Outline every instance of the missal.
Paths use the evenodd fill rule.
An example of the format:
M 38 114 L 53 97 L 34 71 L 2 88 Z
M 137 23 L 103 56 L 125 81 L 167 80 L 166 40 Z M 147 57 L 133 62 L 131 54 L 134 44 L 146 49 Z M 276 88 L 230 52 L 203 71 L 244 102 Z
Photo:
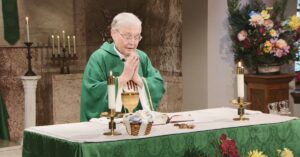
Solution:
M 155 112 L 152 111 L 152 113 L 154 116 L 154 124 L 152 125 L 162 125 L 170 123 L 174 123 L 185 122 L 194 121 L 194 118 L 190 115 L 169 115 L 165 113 Z

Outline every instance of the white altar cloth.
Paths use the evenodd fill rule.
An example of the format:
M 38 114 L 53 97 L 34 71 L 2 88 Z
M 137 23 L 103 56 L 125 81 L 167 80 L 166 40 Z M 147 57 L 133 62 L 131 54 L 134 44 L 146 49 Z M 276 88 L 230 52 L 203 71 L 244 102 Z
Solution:
M 121 123 L 117 124 L 117 130 L 123 134 L 119 136 L 106 136 L 102 134 L 108 131 L 108 125 L 100 121 L 96 121 L 64 124 L 44 126 L 32 127 L 25 130 L 25 131 L 32 132 L 57 138 L 62 139 L 73 142 L 100 142 L 121 140 L 130 139 L 147 138 L 151 137 L 167 135 L 201 131 L 236 127 L 240 127 L 254 125 L 277 123 L 283 122 L 295 119 L 297 119 L 296 117 L 292 117 L 275 115 L 262 113 L 258 111 L 254 111 L 246 110 L 246 117 L 251 119 L 248 121 L 232 121 L 233 118 L 237 117 L 237 109 L 227 108 L 215 108 L 209 109 L 184 112 L 170 113 L 167 115 L 189 115 L 193 117 L 194 121 L 187 123 L 196 125 L 194 129 L 179 129 L 173 125 L 175 123 L 171 123 L 164 125 L 156 125 L 152 127 L 150 135 L 144 136 L 131 136 L 126 133 L 125 126 Z

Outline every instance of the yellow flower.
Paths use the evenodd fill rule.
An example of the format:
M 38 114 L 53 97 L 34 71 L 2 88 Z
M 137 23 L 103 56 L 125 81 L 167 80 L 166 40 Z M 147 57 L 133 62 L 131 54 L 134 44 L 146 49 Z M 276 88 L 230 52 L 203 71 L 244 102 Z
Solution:
M 277 31 L 273 29 L 271 29 L 269 33 L 272 37 L 275 37 L 277 35 Z
M 264 44 L 264 49 L 263 49 L 265 53 L 270 53 L 270 52 L 272 49 L 272 43 L 270 41 L 266 41 Z
M 253 150 L 253 151 L 248 152 L 248 157 L 268 157 L 268 156 L 264 154 L 264 153 L 257 150 Z
M 248 152 L 248 157 L 266 157 L 268 156 L 262 153 L 264 152 L 261 151 L 256 150 Z
M 295 16 L 292 16 L 288 24 L 293 30 L 299 29 L 298 28 L 300 25 L 300 20 L 297 16 L 293 15 Z
M 268 11 L 266 10 L 262 10 L 261 12 L 261 16 L 265 19 L 269 19 L 270 17 L 270 15 Z
M 281 157 L 294 157 L 293 152 L 287 148 L 282 149 L 284 150 L 276 150 L 278 151 L 278 155 Z

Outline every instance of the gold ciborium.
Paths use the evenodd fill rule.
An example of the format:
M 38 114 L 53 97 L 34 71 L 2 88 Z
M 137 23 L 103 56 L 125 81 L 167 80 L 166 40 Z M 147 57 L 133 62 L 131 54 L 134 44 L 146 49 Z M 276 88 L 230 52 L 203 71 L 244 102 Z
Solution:
M 139 102 L 139 93 L 137 92 L 125 92 L 127 93 L 122 93 L 121 96 L 122 100 L 122 104 L 123 104 L 126 109 L 127 107 L 127 109 L 129 113 L 133 113 L 133 111 L 137 106 Z

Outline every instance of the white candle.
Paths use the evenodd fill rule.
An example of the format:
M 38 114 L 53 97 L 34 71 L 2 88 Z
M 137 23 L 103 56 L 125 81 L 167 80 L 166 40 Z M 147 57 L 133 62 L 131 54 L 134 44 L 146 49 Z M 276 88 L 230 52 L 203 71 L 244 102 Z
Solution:
M 75 56 L 76 53 L 76 43 L 75 34 L 73 37 L 73 52 Z
M 26 18 L 26 26 L 27 38 L 27 42 L 30 42 L 29 29 L 29 18 L 26 16 L 25 20 Z
M 60 38 L 58 34 L 57 37 L 57 42 L 58 46 L 57 49 L 58 47 L 57 53 L 58 51 L 58 55 L 60 55 Z
M 62 33 L 63 41 L 63 48 L 65 48 L 65 31 L 63 29 Z
M 108 84 L 108 103 L 109 109 L 114 109 L 116 108 L 115 99 L 115 85 L 114 83 L 112 84 Z M 114 77 L 112 75 L 112 71 L 110 71 L 110 77 Z
M 68 53 L 71 54 L 71 49 L 70 40 L 70 36 L 67 36 L 68 48 Z
M 237 75 L 237 89 L 238 97 L 244 98 L 244 74 L 243 72 L 241 73 L 238 72 Z M 243 71 L 243 67 L 242 66 L 240 61 L 238 64 L 238 68 L 241 68 L 242 70 L 240 71 Z
M 54 36 L 55 35 L 51 35 L 52 41 L 52 55 L 55 55 L 55 50 L 54 52 L 55 46 L 55 45 L 54 41 L 55 43 Z

